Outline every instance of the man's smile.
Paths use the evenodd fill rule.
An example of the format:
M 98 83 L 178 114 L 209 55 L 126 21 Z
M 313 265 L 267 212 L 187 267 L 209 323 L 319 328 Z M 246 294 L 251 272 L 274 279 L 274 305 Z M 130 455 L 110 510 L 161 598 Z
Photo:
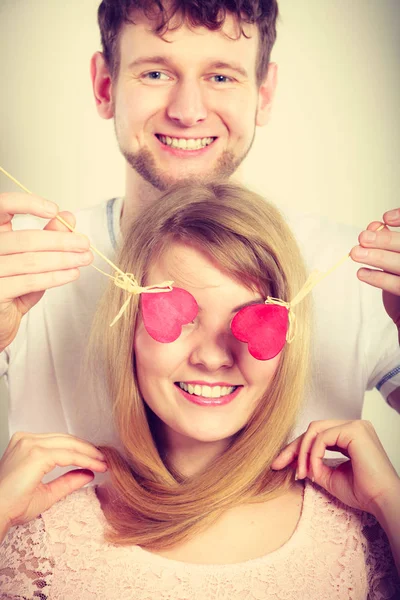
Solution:
M 174 149 L 182 150 L 187 151 L 191 151 L 200 150 L 210 145 L 218 138 L 214 137 L 199 137 L 195 138 L 177 137 L 173 137 L 166 135 L 160 134 L 156 134 L 157 139 L 164 145 Z

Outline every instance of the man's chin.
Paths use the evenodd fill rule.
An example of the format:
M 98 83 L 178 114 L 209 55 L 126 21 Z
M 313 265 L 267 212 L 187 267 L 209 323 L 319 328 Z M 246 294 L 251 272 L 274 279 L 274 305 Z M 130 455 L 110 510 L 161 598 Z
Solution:
M 136 153 L 127 152 L 121 149 L 124 156 L 129 165 L 147 182 L 160 191 L 166 191 L 178 183 L 189 179 L 201 182 L 205 182 L 217 179 L 228 179 L 237 169 L 244 157 L 239 158 L 229 151 L 224 151 L 215 164 L 214 168 L 204 171 L 200 171 L 194 168 L 181 168 L 176 174 L 168 173 L 157 167 L 154 157 L 148 149 L 142 149 Z

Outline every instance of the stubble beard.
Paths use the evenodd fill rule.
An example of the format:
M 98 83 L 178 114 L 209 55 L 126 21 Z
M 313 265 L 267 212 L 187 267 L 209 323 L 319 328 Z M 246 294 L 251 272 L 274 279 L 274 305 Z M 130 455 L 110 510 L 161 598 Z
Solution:
M 127 162 L 142 178 L 156 189 L 160 191 L 166 191 L 181 180 L 190 178 L 204 182 L 211 181 L 218 179 L 229 179 L 246 157 L 250 150 L 253 144 L 255 135 L 255 128 L 253 134 L 250 144 L 244 153 L 240 156 L 236 156 L 232 151 L 224 150 L 213 168 L 206 172 L 193 174 L 183 172 L 182 177 L 174 178 L 161 169 L 157 167 L 156 162 L 153 155 L 148 148 L 143 148 L 136 152 L 132 152 L 125 148 L 119 143 L 119 147 L 122 154 Z

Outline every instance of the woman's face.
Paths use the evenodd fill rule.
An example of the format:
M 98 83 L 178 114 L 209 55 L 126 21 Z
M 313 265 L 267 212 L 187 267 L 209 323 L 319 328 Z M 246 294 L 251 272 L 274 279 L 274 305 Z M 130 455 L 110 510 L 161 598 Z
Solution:
M 244 305 L 265 299 L 258 292 L 249 290 L 223 272 L 203 253 L 191 247 L 174 243 L 161 260 L 151 267 L 146 283 L 150 285 L 173 279 L 174 285 L 190 292 L 197 302 L 199 308 L 197 318 L 191 323 L 183 326 L 181 336 L 172 343 L 157 342 L 148 334 L 140 316 L 135 334 L 134 345 L 139 386 L 144 400 L 165 426 L 167 440 L 177 434 L 202 442 L 212 442 L 229 439 L 246 424 L 269 385 L 278 366 L 280 355 L 271 360 L 260 361 L 251 356 L 245 344 L 236 339 L 231 332 L 230 325 L 235 314 Z

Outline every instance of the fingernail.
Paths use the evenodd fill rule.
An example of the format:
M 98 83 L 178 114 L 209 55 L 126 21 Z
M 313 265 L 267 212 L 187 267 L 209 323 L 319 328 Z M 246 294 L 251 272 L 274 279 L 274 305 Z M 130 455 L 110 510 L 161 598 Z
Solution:
M 354 252 L 355 256 L 359 258 L 365 258 L 368 256 L 369 250 L 360 246 L 356 246 L 358 247 L 355 247 Z
M 84 253 L 79 255 L 78 258 L 78 262 L 81 264 L 85 264 L 89 263 L 92 259 L 92 254 L 89 252 L 84 252 Z
M 88 249 L 88 247 L 90 244 L 88 238 L 82 234 L 76 233 L 75 232 L 73 240 L 76 246 L 76 248 L 84 250 Z
M 365 280 L 370 279 L 373 273 L 373 271 L 369 269 L 365 268 L 363 268 L 358 271 L 358 276 L 361 280 Z
M 375 241 L 377 236 L 375 232 L 368 230 L 363 233 L 363 239 L 366 241 L 371 242 Z
M 385 215 L 386 219 L 391 220 L 395 220 L 400 218 L 400 211 L 399 209 L 395 209 L 395 210 L 388 211 Z
M 298 470 L 296 469 L 295 477 L 295 481 L 299 480 L 298 479 Z
M 48 216 L 52 216 L 52 217 L 56 216 L 58 212 L 58 208 L 57 205 L 51 202 L 47 201 L 45 201 L 44 204 L 44 211 Z

